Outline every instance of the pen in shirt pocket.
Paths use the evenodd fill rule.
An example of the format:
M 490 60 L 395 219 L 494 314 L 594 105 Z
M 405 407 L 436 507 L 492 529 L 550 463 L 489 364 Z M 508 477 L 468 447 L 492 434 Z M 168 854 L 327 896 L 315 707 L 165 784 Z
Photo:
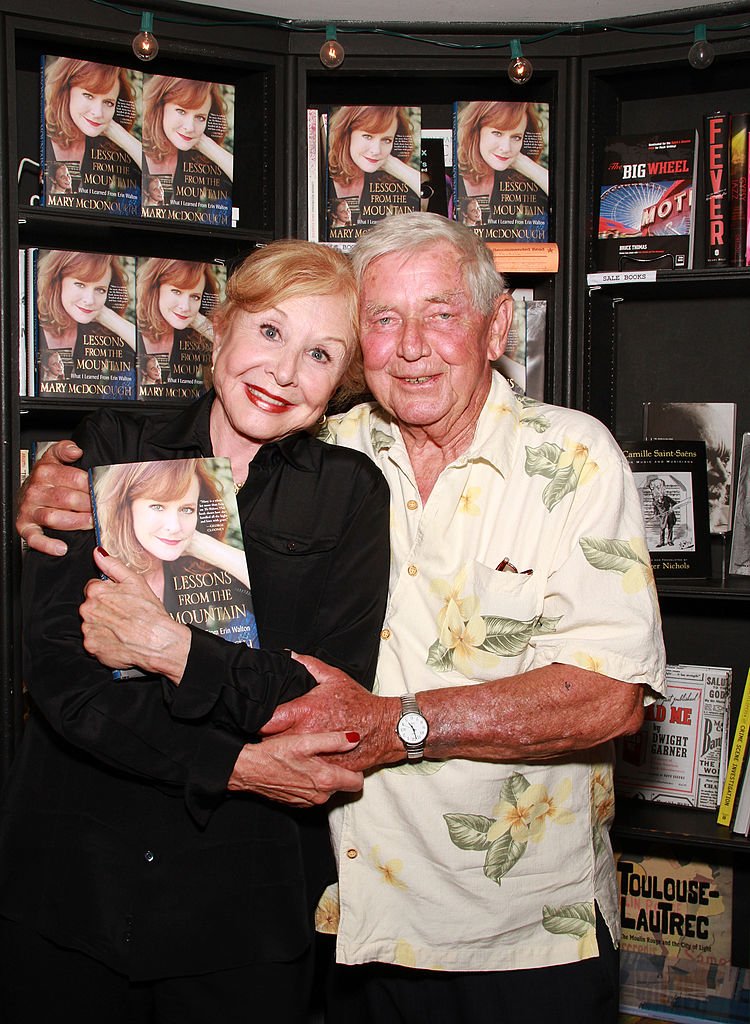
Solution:
M 496 571 L 514 573 L 519 574 L 518 570 L 509 559 L 510 558 L 504 557 L 496 567 Z M 520 574 L 522 575 L 533 575 L 533 569 L 525 569 Z

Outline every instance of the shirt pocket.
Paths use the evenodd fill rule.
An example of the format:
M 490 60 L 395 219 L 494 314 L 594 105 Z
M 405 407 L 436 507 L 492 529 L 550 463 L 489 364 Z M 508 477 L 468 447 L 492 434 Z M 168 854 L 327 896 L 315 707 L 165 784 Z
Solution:
M 466 674 L 466 669 L 471 667 L 471 678 L 481 681 L 517 674 L 531 667 L 534 655 L 533 638 L 544 623 L 541 617 L 543 596 L 534 575 L 498 571 L 476 561 L 467 566 L 466 592 L 474 598 L 467 610 L 472 612 L 471 617 L 464 622 L 460 656 L 453 664 Z

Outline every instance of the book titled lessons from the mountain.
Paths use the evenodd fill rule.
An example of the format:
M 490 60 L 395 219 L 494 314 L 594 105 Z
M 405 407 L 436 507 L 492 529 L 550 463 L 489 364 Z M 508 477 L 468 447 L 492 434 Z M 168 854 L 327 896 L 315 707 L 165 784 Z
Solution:
M 141 205 L 141 103 L 142 73 L 132 69 L 68 57 L 46 55 L 41 58 L 41 161 L 43 169 L 43 203 L 50 208 L 110 216 L 140 217 Z
M 604 148 L 600 180 L 597 248 L 597 264 L 600 270 L 623 271 L 641 269 L 679 269 L 693 267 L 695 197 L 698 133 L 691 129 L 666 133 L 608 137 Z
M 180 623 L 204 629 L 227 640 L 258 647 L 258 636 L 230 462 L 225 458 L 202 458 L 132 463 L 92 467 L 89 473 L 97 543 L 143 576 L 171 616 Z
M 144 218 L 181 221 L 212 226 L 231 226 L 234 168 L 235 90 L 233 85 L 160 75 L 143 74 L 143 159 L 142 214 Z
M 328 117 L 326 173 L 326 218 L 325 240 L 333 242 L 351 242 L 388 217 L 420 210 L 421 188 L 421 110 L 417 106 L 363 106 L 331 106 Z
M 34 314 L 33 328 L 37 373 L 36 395 L 56 399 L 72 397 L 90 400 L 135 400 L 136 394 L 135 261 L 134 257 L 75 251 L 41 249 L 36 252 L 32 306 Z
M 546 242 L 548 238 L 549 204 L 549 103 L 477 101 L 458 101 L 454 105 L 454 161 L 453 172 L 455 218 L 489 242 Z
M 205 392 L 210 386 L 210 370 L 213 341 L 212 316 L 224 296 L 226 281 L 226 267 L 218 264 L 154 257 L 146 258 L 137 259 L 138 393 L 139 400 L 171 403 L 188 401 Z

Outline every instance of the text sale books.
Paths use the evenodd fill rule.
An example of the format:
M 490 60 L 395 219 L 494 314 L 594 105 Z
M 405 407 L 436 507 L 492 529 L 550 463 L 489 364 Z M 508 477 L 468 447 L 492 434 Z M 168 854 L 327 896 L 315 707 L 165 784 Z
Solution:
M 453 181 L 455 218 L 489 242 L 547 242 L 549 225 L 549 103 L 499 102 L 463 100 L 454 104 L 454 150 Z
M 50 208 L 110 216 L 139 217 L 141 201 L 141 71 L 67 57 L 44 55 L 41 60 L 41 162 L 43 170 L 43 203 Z
M 666 133 L 610 137 L 605 144 L 600 178 L 597 251 L 597 265 L 600 270 L 623 271 L 639 269 L 679 269 L 693 267 L 693 261 L 698 133 L 693 129 Z
M 650 560 L 655 576 L 669 578 L 708 578 L 710 574 L 710 557 L 706 455 L 706 446 L 704 441 L 663 440 L 622 443 L 621 447 L 631 468 L 640 499 Z
M 419 107 L 365 106 L 334 106 L 329 109 L 327 121 L 325 240 L 332 242 L 352 242 L 386 218 L 420 210 L 421 182 L 421 111 Z
M 227 458 L 204 458 L 132 463 L 93 467 L 89 473 L 97 543 L 142 575 L 176 622 L 204 629 L 229 641 L 258 647 L 258 636 L 231 467 Z
M 697 665 L 667 665 L 667 695 L 645 708 L 644 724 L 638 733 L 617 740 L 616 790 L 620 795 L 658 802 L 679 804 L 716 810 L 719 803 L 729 747 L 728 727 L 731 692 L 731 668 Z

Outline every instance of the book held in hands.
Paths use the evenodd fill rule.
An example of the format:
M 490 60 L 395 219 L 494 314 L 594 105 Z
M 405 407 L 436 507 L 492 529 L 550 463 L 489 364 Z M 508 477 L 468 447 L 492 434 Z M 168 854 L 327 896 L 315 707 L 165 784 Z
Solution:
M 205 630 L 230 641 L 258 647 L 258 635 L 231 468 L 227 458 L 198 458 L 121 464 L 92 467 L 89 474 L 97 542 L 108 552 L 142 575 L 175 621 Z

